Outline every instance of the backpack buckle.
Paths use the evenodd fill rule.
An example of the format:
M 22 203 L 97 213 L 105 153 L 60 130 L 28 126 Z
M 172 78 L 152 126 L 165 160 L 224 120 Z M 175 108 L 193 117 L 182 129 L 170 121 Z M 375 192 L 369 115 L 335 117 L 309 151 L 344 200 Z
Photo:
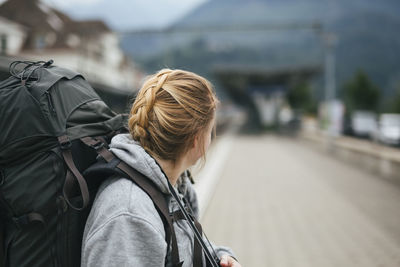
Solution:
M 68 140 L 67 142 L 61 143 L 60 144 L 61 149 L 64 150 L 70 149 L 72 147 L 72 143 Z
M 64 150 L 70 149 L 72 146 L 72 144 L 68 137 L 68 136 L 65 135 L 63 136 L 58 137 L 58 139 L 61 149 Z
M 99 151 L 99 149 L 104 147 L 104 143 L 100 141 L 98 141 L 98 142 L 90 146 L 97 151 L 98 149 Z

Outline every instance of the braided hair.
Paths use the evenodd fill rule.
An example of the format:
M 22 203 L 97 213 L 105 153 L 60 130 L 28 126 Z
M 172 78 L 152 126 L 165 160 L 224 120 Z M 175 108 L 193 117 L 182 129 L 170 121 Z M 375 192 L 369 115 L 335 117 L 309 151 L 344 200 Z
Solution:
M 132 106 L 128 123 L 131 136 L 134 140 L 138 141 L 141 145 L 150 155 L 158 157 L 162 159 L 176 161 L 184 153 L 188 150 L 193 143 L 196 136 L 203 133 L 210 124 L 214 117 L 216 108 L 218 101 L 211 84 L 204 78 L 191 72 L 180 70 L 162 69 L 157 73 L 149 77 L 145 82 L 139 92 Z

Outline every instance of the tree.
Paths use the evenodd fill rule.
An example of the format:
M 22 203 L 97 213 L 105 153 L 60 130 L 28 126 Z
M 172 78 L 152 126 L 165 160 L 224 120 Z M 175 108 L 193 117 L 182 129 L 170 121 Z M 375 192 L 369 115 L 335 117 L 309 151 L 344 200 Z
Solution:
M 400 113 L 400 84 L 399 84 L 395 93 L 393 97 L 388 101 L 387 100 L 388 107 L 385 111 L 393 113 Z
M 352 79 L 345 84 L 343 88 L 343 96 L 347 111 L 350 113 L 355 110 L 368 110 L 377 111 L 380 99 L 381 93 L 379 88 L 372 82 L 364 71 L 360 70 L 355 73 Z
M 293 109 L 298 109 L 303 111 L 306 113 L 316 114 L 316 102 L 312 95 L 311 88 L 306 82 L 301 82 L 295 86 L 290 89 L 287 94 L 286 97 L 289 104 Z

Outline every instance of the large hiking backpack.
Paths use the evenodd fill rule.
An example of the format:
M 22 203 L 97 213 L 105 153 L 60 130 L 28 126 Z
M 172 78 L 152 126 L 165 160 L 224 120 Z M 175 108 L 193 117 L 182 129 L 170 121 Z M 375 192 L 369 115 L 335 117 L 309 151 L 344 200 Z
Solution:
M 15 62 L 10 67 L 11 77 L 0 84 L 0 267 L 23 267 L 28 266 L 73 267 L 80 266 L 81 245 L 84 227 L 99 185 L 110 176 L 116 175 L 130 179 L 146 192 L 152 200 L 164 224 L 167 244 L 170 246 L 172 266 L 177 267 L 181 266 L 177 242 L 172 221 L 184 219 L 194 223 L 198 237 L 194 244 L 193 266 L 198 267 L 203 266 L 202 255 L 205 245 L 200 242 L 202 233 L 201 226 L 191 214 L 191 220 L 183 207 L 170 215 L 165 197 L 162 192 L 143 175 L 114 156 L 108 149 L 109 142 L 116 133 L 128 131 L 123 123 L 127 121 L 126 115 L 117 115 L 104 103 L 80 74 L 61 68 L 52 66 L 52 61 L 46 62 Z M 217 257 L 212 261 L 209 251 L 205 266 L 219 266 Z M 20 63 L 27 65 L 21 72 L 17 73 L 14 69 Z M 170 192 L 175 192 L 170 184 Z M 172 193 L 179 203 L 178 197 Z
M 86 219 L 92 202 L 101 180 L 86 181 L 80 174 L 95 162 L 98 151 L 105 150 L 110 139 L 116 132 L 125 131 L 126 116 L 116 114 L 105 104 L 81 75 L 63 68 L 52 66 L 52 61 L 47 62 L 16 62 L 10 66 L 12 76 L 0 83 L 0 240 L 0 265 L 9 267 L 40 266 L 67 267 L 80 265 L 81 240 Z M 18 73 L 15 69 L 19 63 L 27 65 Z

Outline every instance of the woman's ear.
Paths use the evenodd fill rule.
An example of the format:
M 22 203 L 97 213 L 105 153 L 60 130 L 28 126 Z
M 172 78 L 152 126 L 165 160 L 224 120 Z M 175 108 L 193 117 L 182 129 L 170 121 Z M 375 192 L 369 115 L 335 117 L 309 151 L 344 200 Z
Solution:
M 192 148 L 196 148 L 196 146 L 197 146 L 199 142 L 199 138 L 197 134 L 193 139 Z
M 200 141 L 198 137 L 196 137 L 198 136 L 194 137 L 192 142 L 189 147 L 184 156 L 185 160 L 187 160 L 188 164 L 188 168 L 189 167 L 195 164 L 199 157 L 199 147 Z
M 197 134 L 193 139 L 193 142 L 191 148 L 192 152 L 191 150 L 192 155 L 196 158 L 196 161 L 202 154 L 202 150 L 201 145 L 203 144 L 201 138 L 202 138 L 201 134 Z

